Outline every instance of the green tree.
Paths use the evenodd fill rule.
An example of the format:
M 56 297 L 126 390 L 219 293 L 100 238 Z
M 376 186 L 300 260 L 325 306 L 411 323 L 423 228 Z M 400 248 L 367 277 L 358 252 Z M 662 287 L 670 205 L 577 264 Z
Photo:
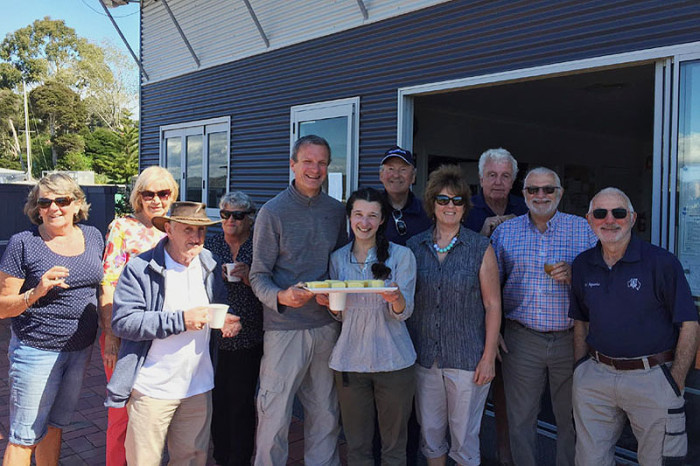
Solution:
M 91 153 L 100 145 L 102 151 L 108 150 L 111 145 L 112 150 L 108 152 L 94 153 L 93 160 L 95 170 L 107 176 L 114 183 L 128 183 L 131 178 L 138 173 L 138 130 L 134 121 L 126 120 L 122 122 L 122 130 L 117 133 L 111 132 L 112 136 L 108 136 L 106 130 L 95 129 L 92 140 L 87 145 L 86 153 Z
M 20 158 L 21 149 L 18 124 L 23 124 L 22 114 L 20 108 L 20 97 L 12 91 L 8 89 L 0 89 L 0 167 L 14 169 L 22 169 L 23 168 Z
M 46 131 L 50 135 L 52 144 L 52 161 L 54 166 L 58 166 L 58 157 L 59 153 L 56 138 L 69 133 L 76 133 L 85 126 L 87 118 L 87 112 L 78 94 L 73 91 L 66 86 L 55 82 L 51 82 L 35 88 L 29 93 L 29 98 L 34 115 L 40 119 L 40 129 Z
M 7 35 L 0 46 L 0 58 L 7 62 L 20 72 L 22 79 L 29 84 L 42 82 L 50 78 L 60 81 L 63 73 L 72 67 L 74 62 L 79 56 L 79 44 L 85 39 L 80 39 L 73 28 L 68 27 L 63 20 L 53 20 L 48 16 L 39 20 L 35 20 L 32 24 Z

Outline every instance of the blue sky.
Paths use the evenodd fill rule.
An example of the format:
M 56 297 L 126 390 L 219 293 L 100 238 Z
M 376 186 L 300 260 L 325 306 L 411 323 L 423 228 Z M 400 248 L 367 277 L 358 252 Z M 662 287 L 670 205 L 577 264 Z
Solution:
M 3 13 L 0 17 L 0 40 L 4 38 L 7 34 L 31 24 L 34 20 L 49 16 L 53 19 L 62 19 L 80 35 L 99 45 L 106 39 L 128 54 L 127 50 L 98 0 L 0 0 L 0 9 Z M 110 9 L 112 15 L 127 39 L 134 52 L 138 55 L 139 41 L 139 3 L 133 3 L 128 5 Z

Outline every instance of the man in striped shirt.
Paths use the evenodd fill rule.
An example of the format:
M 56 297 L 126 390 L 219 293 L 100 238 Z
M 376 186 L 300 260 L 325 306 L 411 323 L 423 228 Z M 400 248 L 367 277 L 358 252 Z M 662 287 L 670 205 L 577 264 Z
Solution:
M 503 305 L 506 321 L 502 347 L 503 367 L 511 446 L 515 464 L 519 466 L 534 466 L 538 463 L 535 449 L 537 420 L 545 383 L 548 377 L 557 429 L 557 466 L 574 465 L 575 434 L 572 418 L 573 322 L 568 316 L 571 275 L 571 263 L 578 254 L 594 246 L 598 240 L 584 218 L 556 211 L 564 192 L 558 175 L 552 170 L 541 167 L 530 171 L 525 178 L 523 193 L 530 212 L 503 223 L 494 232 L 491 238 L 497 256 L 503 293 Z

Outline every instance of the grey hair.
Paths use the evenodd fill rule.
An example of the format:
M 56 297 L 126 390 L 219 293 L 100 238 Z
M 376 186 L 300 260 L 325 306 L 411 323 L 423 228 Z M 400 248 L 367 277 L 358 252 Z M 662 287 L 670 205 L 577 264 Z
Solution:
M 223 209 L 227 206 L 231 207 L 235 206 L 247 211 L 252 211 L 252 213 L 248 215 L 249 218 L 254 219 L 257 206 L 250 196 L 241 191 L 231 191 L 223 195 L 219 203 L 219 208 Z
M 310 144 L 322 146 L 326 148 L 328 153 L 328 162 L 330 165 L 331 159 L 331 149 L 329 144 L 325 138 L 315 135 L 308 135 L 300 138 L 295 142 L 293 146 L 291 158 L 294 162 L 298 161 L 297 155 L 301 147 L 305 145 Z
M 554 177 L 555 181 L 557 187 L 561 188 L 561 182 L 559 177 L 557 173 L 549 168 L 543 167 L 537 167 L 530 170 L 525 177 L 523 184 L 524 188 L 528 188 L 527 182 L 528 178 L 533 174 L 538 175 L 551 175 Z
M 495 149 L 489 149 L 482 153 L 479 159 L 478 165 L 479 177 L 483 177 L 485 164 L 490 161 L 497 162 L 507 161 L 511 163 L 512 167 L 512 176 L 514 180 L 518 172 L 518 165 L 516 160 L 509 151 L 503 148 L 497 148 Z
M 606 187 L 593 196 L 589 204 L 588 213 L 591 213 L 593 209 L 593 204 L 596 198 L 600 196 L 609 194 L 616 195 L 623 199 L 627 205 L 627 209 L 630 213 L 634 213 L 634 209 L 630 199 L 623 191 L 615 187 Z

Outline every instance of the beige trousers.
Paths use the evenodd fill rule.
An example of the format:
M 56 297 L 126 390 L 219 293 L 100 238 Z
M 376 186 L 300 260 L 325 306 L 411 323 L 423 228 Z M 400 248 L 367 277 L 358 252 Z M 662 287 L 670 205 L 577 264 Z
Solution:
M 211 391 L 179 400 L 166 400 L 151 398 L 133 389 L 127 408 L 129 420 L 127 428 L 125 444 L 127 464 L 141 466 L 160 466 L 166 439 L 171 466 L 205 466 L 207 461 L 212 408 Z

